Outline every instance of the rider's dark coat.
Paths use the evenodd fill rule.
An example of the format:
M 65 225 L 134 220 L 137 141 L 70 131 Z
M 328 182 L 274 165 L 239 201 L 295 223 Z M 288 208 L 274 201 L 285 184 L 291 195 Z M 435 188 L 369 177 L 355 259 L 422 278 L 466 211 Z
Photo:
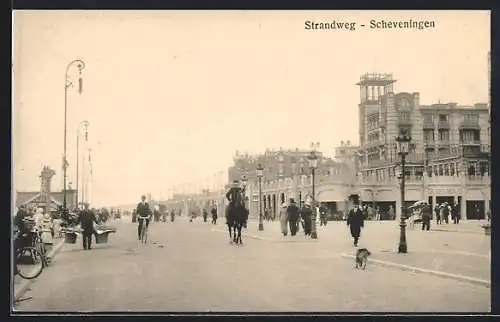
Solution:
M 151 214 L 151 210 L 148 203 L 146 202 L 143 204 L 141 201 L 137 206 L 137 212 L 138 216 L 145 217 L 149 217 Z
M 238 196 L 242 191 L 242 189 L 237 187 L 233 187 L 226 193 L 226 197 L 230 203 L 232 203 L 237 200 Z

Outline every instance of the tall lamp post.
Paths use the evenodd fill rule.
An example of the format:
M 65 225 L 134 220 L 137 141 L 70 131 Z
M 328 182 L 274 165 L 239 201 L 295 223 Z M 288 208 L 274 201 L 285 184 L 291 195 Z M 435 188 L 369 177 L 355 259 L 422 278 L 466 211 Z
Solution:
M 84 120 L 79 123 L 77 130 L 77 142 L 76 146 L 77 150 L 76 165 L 76 205 L 78 209 L 79 201 L 79 147 L 80 137 L 79 139 L 81 125 L 82 126 L 83 124 L 85 131 L 85 140 L 87 143 L 88 139 L 88 127 L 90 124 L 88 121 Z
M 406 230 L 406 221 L 405 204 L 405 166 L 406 156 L 409 152 L 409 142 L 411 141 L 411 137 L 406 134 L 406 132 L 402 132 L 394 139 L 397 143 L 397 151 L 401 158 L 401 204 L 400 227 L 400 238 L 398 250 L 398 253 L 407 253 Z
M 256 171 L 257 177 L 258 177 L 259 191 L 259 222 L 258 229 L 259 231 L 263 231 L 264 229 L 262 217 L 262 181 L 263 173 L 264 169 L 261 164 L 258 164 Z
M 244 174 L 241 178 L 242 187 L 243 191 L 243 197 L 245 201 L 246 199 L 246 189 L 248 180 L 246 176 Z
M 64 142 L 63 165 L 63 208 L 67 210 L 67 187 L 66 183 L 67 179 L 67 165 L 68 167 L 67 158 L 67 100 L 68 88 L 73 87 L 73 83 L 69 80 L 68 76 L 68 72 L 71 67 L 75 66 L 79 69 L 78 86 L 78 90 L 80 94 L 82 92 L 83 80 L 81 76 L 82 72 L 85 67 L 85 62 L 81 60 L 77 59 L 70 62 L 67 66 L 65 72 L 64 102 Z
M 309 162 L 309 165 L 311 169 L 312 177 L 312 205 L 313 209 L 312 220 L 311 233 L 311 237 L 312 239 L 316 239 L 318 238 L 316 228 L 316 209 L 315 188 L 315 169 L 317 168 L 317 164 L 318 158 L 314 150 L 312 150 L 308 158 Z

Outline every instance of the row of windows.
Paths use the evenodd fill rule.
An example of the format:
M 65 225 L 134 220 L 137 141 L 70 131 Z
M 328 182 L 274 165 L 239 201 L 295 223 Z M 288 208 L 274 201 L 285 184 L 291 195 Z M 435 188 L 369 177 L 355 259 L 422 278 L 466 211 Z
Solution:
M 449 121 L 449 114 L 438 114 L 437 116 L 434 114 L 425 113 L 424 116 L 424 121 L 427 122 L 432 122 L 436 119 L 436 117 L 439 122 L 445 122 Z M 479 115 L 477 114 L 465 114 L 464 117 L 464 121 L 471 123 L 478 123 L 479 121 Z
M 459 132 L 460 137 L 460 141 L 479 141 L 480 139 L 480 132 L 477 130 L 463 130 Z M 438 130 L 438 140 L 443 141 L 449 141 L 450 139 L 450 134 L 449 130 Z M 425 130 L 424 133 L 424 140 L 427 142 L 431 142 L 435 141 L 435 134 L 434 130 Z

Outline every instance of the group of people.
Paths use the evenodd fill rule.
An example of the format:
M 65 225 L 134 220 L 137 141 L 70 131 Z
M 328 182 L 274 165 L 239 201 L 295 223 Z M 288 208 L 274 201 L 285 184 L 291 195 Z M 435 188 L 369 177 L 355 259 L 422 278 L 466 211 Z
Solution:
M 34 228 L 39 231 L 43 242 L 49 245 L 53 244 L 53 239 L 62 237 L 62 229 L 66 227 L 80 226 L 82 230 L 83 249 L 91 249 L 92 239 L 92 235 L 95 234 L 94 224 L 99 225 L 107 220 L 106 212 L 95 210 L 97 209 L 89 209 L 89 204 L 85 203 L 82 209 L 75 209 L 71 211 L 66 210 L 61 207 L 56 211 L 49 213 L 42 208 L 28 209 L 23 205 L 20 206 L 15 216 L 14 221 L 15 229 L 20 232 L 19 238 L 27 238 L 23 236 L 30 238 L 30 234 Z M 30 240 L 21 240 L 20 245 L 31 242 Z M 34 225 L 29 224 L 30 220 Z
M 60 237 L 60 233 L 62 221 L 59 215 L 44 212 L 43 208 L 32 208 L 28 209 L 23 205 L 21 205 L 18 210 L 14 218 L 14 226 L 15 230 L 23 233 L 27 233 L 33 228 L 37 229 L 41 234 L 42 241 L 49 245 L 53 243 L 53 238 Z M 28 225 L 25 220 L 31 221 L 34 225 Z
M 288 229 L 290 232 L 291 236 L 295 236 L 299 230 L 301 225 L 306 236 L 311 236 L 314 217 L 313 215 L 316 210 L 320 215 L 320 225 L 323 224 L 325 216 L 321 216 L 321 214 L 327 212 L 319 207 L 314 207 L 312 204 L 310 199 L 306 200 L 302 207 L 298 206 L 293 198 L 291 198 L 288 204 L 283 202 L 279 213 L 279 217 L 281 228 L 281 232 L 284 236 L 288 236 Z M 354 245 L 357 246 L 361 233 L 361 229 L 364 225 L 365 216 L 362 209 L 357 202 L 354 202 L 352 209 L 350 210 L 346 219 L 347 224 L 350 228 L 351 234 L 354 240 Z
M 453 204 L 455 205 L 450 205 L 446 202 L 443 203 L 439 205 L 438 203 L 434 208 L 434 212 L 436 216 L 436 224 L 442 224 L 443 222 L 447 224 L 450 222 L 450 216 L 454 224 L 458 224 L 460 219 L 460 209 L 458 203 Z M 432 217 L 432 212 L 431 215 Z
M 212 219 L 211 223 L 214 224 L 218 223 L 217 222 L 218 215 L 217 214 L 217 207 L 214 203 L 214 205 L 212 205 L 210 211 Z M 203 208 L 202 211 L 203 221 L 206 222 L 207 222 L 208 218 L 208 212 L 206 208 Z

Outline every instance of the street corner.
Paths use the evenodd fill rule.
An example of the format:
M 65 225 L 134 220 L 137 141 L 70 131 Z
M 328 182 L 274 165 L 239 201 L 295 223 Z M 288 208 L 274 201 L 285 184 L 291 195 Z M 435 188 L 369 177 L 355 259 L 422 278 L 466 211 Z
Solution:
M 368 261 L 371 264 L 404 271 L 431 275 L 479 285 L 486 287 L 491 287 L 490 268 L 489 262 L 485 260 L 472 260 L 469 258 L 465 258 L 459 254 L 453 253 L 419 252 L 399 253 L 393 250 L 383 250 L 372 251 Z M 354 260 L 356 256 L 356 251 L 340 253 L 341 258 Z

